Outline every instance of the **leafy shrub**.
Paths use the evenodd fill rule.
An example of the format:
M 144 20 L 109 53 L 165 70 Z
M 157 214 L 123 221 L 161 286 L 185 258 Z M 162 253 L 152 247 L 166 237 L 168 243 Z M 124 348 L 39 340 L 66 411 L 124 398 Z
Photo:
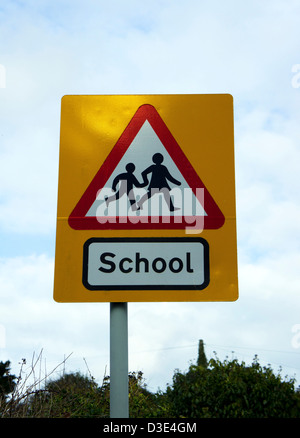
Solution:
M 300 417 L 299 395 L 294 391 L 294 380 L 282 381 L 280 375 L 275 375 L 270 367 L 260 367 L 256 357 L 250 366 L 246 366 L 244 362 L 240 364 L 236 359 L 231 361 L 225 360 L 223 363 L 216 359 L 211 359 L 207 368 L 200 366 L 191 365 L 187 373 L 183 374 L 178 371 L 173 375 L 173 386 L 168 388 L 167 392 L 173 415 L 177 417 L 182 416 L 192 418 L 210 417 L 219 418 L 257 418 Z

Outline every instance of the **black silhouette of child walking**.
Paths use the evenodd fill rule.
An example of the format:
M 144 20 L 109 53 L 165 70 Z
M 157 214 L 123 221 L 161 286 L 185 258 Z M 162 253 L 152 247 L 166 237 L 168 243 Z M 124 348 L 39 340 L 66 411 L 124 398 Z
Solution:
M 148 187 L 148 191 L 137 203 L 137 210 L 142 208 L 143 203 L 152 196 L 157 193 L 163 193 L 166 202 L 171 212 L 179 209 L 174 206 L 169 193 L 171 189 L 167 181 L 169 181 L 179 186 L 181 185 L 181 182 L 175 179 L 169 172 L 166 166 L 162 165 L 164 158 L 161 153 L 156 153 L 152 156 L 152 160 L 154 164 L 150 166 L 142 172 L 143 182 L 142 186 L 145 187 L 148 183 L 148 174 L 152 174 L 150 183 Z
M 120 186 L 117 193 L 109 197 L 105 196 L 105 201 L 108 208 L 109 203 L 117 200 L 121 197 L 126 193 L 128 197 L 129 201 L 132 207 L 136 202 L 134 195 L 133 187 L 145 187 L 148 183 L 140 183 L 137 179 L 133 174 L 136 166 L 132 163 L 128 163 L 125 168 L 127 171 L 116 176 L 113 182 L 112 186 L 112 190 L 115 191 L 118 184 L 120 181 Z

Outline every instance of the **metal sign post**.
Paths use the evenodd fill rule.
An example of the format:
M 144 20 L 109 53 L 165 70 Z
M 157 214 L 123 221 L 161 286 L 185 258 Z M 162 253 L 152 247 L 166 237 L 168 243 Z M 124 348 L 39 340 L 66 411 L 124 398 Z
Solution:
M 128 379 L 128 309 L 127 303 L 110 303 L 110 418 L 129 418 Z

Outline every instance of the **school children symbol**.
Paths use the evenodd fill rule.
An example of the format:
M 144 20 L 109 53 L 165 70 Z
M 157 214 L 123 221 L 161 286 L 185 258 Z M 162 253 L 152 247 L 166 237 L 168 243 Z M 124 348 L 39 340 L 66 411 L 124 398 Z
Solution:
M 109 206 L 110 202 L 117 200 L 126 193 L 127 195 L 133 211 L 137 211 L 143 208 L 143 204 L 150 198 L 155 195 L 163 194 L 166 203 L 171 213 L 179 209 L 179 207 L 174 207 L 171 197 L 170 192 L 171 189 L 168 182 L 181 186 L 181 182 L 172 177 L 166 166 L 162 165 L 164 158 L 160 152 L 153 155 L 152 160 L 154 164 L 150 166 L 142 172 L 143 181 L 140 183 L 133 173 L 135 169 L 134 163 L 128 163 L 126 166 L 126 172 L 119 175 L 113 180 L 112 190 L 116 191 L 117 184 L 120 183 L 119 191 L 114 195 L 105 198 L 106 205 Z M 147 186 L 147 191 L 138 202 L 135 198 L 134 187 L 143 188 Z M 148 177 L 151 173 L 151 179 L 149 184 Z
M 114 229 L 189 229 L 201 231 L 203 229 L 215 229 L 222 226 L 225 219 L 219 208 L 155 108 L 147 104 L 139 107 L 126 128 L 69 217 L 69 225 L 75 229 L 101 229 L 105 228 Z

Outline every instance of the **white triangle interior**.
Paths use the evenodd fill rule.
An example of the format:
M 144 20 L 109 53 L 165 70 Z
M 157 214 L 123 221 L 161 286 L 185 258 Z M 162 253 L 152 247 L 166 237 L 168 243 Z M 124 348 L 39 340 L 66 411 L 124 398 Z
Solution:
M 194 194 L 183 176 L 148 121 L 146 120 L 106 183 L 104 188 L 100 187 L 98 194 L 95 194 L 95 200 L 88 211 L 86 215 L 90 217 L 102 216 L 118 216 L 118 203 L 128 202 L 128 216 L 136 216 L 137 214 L 143 216 L 164 216 L 170 214 L 162 195 L 155 195 L 146 202 L 142 210 L 138 212 L 132 211 L 129 201 L 125 195 L 117 201 L 110 203 L 107 209 L 103 198 L 115 194 L 111 188 L 114 180 L 117 175 L 126 172 L 125 166 L 129 163 L 134 163 L 135 167 L 134 176 L 142 183 L 141 173 L 153 163 L 152 158 L 155 153 L 161 153 L 164 158 L 163 165 L 165 165 L 173 177 L 181 182 L 181 186 L 176 186 L 170 182 L 171 189 L 170 193 L 173 199 L 174 204 L 178 209 L 172 214 L 178 216 L 206 216 L 206 212 L 201 204 Z M 137 200 L 147 191 L 147 188 L 134 188 L 135 196 Z

